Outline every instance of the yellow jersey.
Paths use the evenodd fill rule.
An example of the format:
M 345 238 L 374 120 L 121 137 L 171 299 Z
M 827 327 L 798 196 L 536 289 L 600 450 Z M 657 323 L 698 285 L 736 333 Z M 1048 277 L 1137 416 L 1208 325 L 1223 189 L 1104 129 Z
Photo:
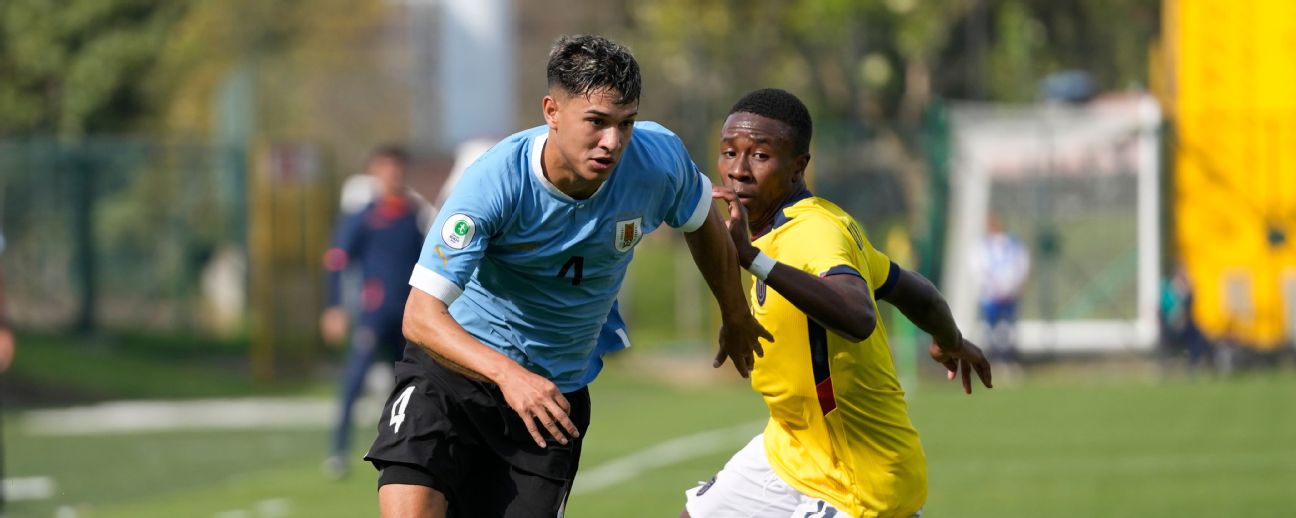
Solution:
M 927 492 L 926 462 L 919 435 L 909 419 L 905 397 L 897 378 L 885 331 L 880 319 L 870 337 L 859 343 L 850 342 L 814 322 L 777 292 L 758 280 L 753 287 L 754 312 L 757 319 L 776 339 L 763 344 L 765 355 L 757 359 L 751 375 L 752 388 L 761 393 L 772 416 L 764 432 L 766 453 L 774 470 L 784 481 L 805 494 L 822 499 L 856 518 L 911 516 L 923 506 Z M 815 275 L 853 274 L 865 279 L 876 296 L 893 286 L 899 268 L 869 243 L 856 221 L 833 203 L 804 192 L 788 201 L 770 226 L 752 242 L 767 255 L 784 264 Z

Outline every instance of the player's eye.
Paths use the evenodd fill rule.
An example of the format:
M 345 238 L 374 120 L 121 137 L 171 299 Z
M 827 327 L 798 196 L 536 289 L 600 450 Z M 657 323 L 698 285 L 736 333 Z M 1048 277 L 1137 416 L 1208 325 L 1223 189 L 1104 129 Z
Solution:
M 753 157 L 759 160 L 767 160 L 769 157 L 769 155 L 763 152 L 757 152 L 752 154 Z
M 591 118 L 586 121 L 593 126 L 597 127 L 601 127 L 605 125 L 605 120 L 596 118 Z
M 627 120 L 621 122 L 620 127 L 623 129 L 627 129 L 633 127 L 635 121 L 633 120 Z
M 721 156 L 727 158 L 733 158 L 736 156 L 736 152 L 732 150 L 724 150 L 721 152 Z

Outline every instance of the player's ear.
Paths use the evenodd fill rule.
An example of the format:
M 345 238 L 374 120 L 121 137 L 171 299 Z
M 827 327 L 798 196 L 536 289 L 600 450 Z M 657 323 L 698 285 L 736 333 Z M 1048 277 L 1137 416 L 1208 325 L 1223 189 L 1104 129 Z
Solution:
M 797 184 L 803 182 L 806 169 L 807 169 L 811 156 L 809 153 L 803 153 L 794 159 L 795 168 L 791 176 L 791 180 L 793 184 Z
M 560 108 L 557 99 L 552 95 L 547 95 L 543 98 L 542 105 L 542 111 L 546 122 L 550 129 L 557 129 L 558 112 Z

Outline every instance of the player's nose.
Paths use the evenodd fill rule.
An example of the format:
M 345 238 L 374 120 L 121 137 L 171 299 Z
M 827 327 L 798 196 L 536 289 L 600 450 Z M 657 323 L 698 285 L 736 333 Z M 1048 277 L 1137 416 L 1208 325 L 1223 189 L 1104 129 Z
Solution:
M 620 149 L 624 143 L 621 133 L 614 127 L 610 127 L 603 131 L 599 141 L 599 147 L 600 147 L 610 152 L 614 152 Z
M 729 161 L 726 168 L 726 175 L 731 179 L 735 181 L 742 182 L 748 181 L 752 178 L 752 174 L 747 162 L 743 157 L 739 156 Z

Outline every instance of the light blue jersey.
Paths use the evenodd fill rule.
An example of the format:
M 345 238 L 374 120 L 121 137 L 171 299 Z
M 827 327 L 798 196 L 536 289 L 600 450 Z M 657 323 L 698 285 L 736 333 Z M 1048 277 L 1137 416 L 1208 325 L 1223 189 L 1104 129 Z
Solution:
M 409 284 L 447 303 L 453 318 L 475 338 L 555 383 L 562 392 L 577 390 L 593 380 L 601 368 L 600 355 L 619 346 L 612 340 L 596 340 L 611 311 L 634 248 L 643 236 L 663 223 L 690 233 L 703 225 L 711 206 L 711 183 L 699 170 L 676 135 L 656 123 L 638 122 L 611 177 L 587 200 L 575 200 L 560 191 L 544 177 L 540 159 L 548 131 L 545 125 L 515 134 L 495 145 L 465 171 L 428 234 Z

